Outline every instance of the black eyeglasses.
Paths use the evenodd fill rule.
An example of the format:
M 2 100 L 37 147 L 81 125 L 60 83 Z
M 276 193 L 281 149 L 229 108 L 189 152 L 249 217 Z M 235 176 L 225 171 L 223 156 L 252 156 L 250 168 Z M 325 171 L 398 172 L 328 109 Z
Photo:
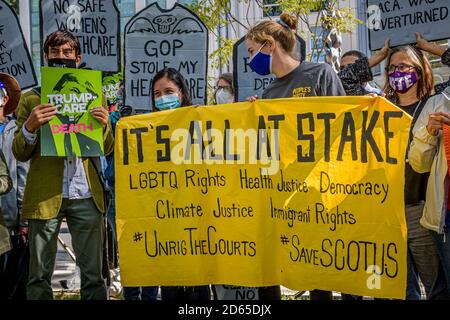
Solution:
M 388 73 L 392 73 L 396 71 L 397 70 L 401 72 L 407 72 L 415 68 L 414 66 L 407 64 L 402 63 L 398 65 L 394 65 L 392 64 L 386 67 L 385 69 Z
M 232 87 L 230 86 L 214 86 L 214 89 L 217 90 L 222 89 L 227 90 L 231 90 Z

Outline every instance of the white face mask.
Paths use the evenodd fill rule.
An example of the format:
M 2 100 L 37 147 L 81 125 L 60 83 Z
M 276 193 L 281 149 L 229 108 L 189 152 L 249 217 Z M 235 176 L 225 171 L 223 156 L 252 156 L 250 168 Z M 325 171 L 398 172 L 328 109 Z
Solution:
M 4 95 L 0 94 L 0 107 L 4 107 L 6 103 L 6 97 Z
M 222 88 L 216 92 L 216 100 L 217 104 L 224 104 L 233 103 L 234 101 L 234 97 L 231 92 Z

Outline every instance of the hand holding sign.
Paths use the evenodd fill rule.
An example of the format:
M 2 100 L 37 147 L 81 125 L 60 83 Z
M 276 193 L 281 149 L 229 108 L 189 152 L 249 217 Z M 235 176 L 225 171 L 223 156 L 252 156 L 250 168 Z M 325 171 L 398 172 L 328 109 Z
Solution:
M 369 59 L 369 67 L 373 67 L 377 65 L 383 61 L 388 55 L 390 51 L 390 38 L 386 38 L 384 43 L 384 47 Z
M 57 111 L 56 107 L 51 104 L 41 104 L 34 108 L 31 112 L 28 118 L 25 123 L 25 127 L 28 132 L 33 133 L 37 130 L 44 124 L 51 120 L 56 115 Z
M 258 99 L 258 95 L 252 95 L 254 96 L 247 97 L 246 101 L 249 102 L 253 102 L 257 100 Z
M 376 93 L 369 93 L 364 96 L 366 96 L 374 98 L 376 98 L 380 96 L 381 97 L 385 97 L 386 95 L 387 94 L 383 92 L 379 95 Z
M 105 108 L 101 107 L 95 107 L 91 109 L 91 113 L 94 118 L 101 124 L 103 128 L 105 128 L 108 122 L 109 117 L 109 113 L 108 112 Z
M 429 42 L 423 38 L 421 34 L 418 32 L 416 32 L 415 35 L 416 36 L 417 48 L 438 56 L 442 56 L 446 50 L 445 48 L 436 44 L 432 42 Z
M 442 112 L 436 112 L 438 113 L 433 113 L 429 115 L 429 120 L 427 126 L 427 130 L 431 136 L 436 136 L 439 134 L 439 130 L 442 130 L 444 124 L 450 125 L 450 114 Z

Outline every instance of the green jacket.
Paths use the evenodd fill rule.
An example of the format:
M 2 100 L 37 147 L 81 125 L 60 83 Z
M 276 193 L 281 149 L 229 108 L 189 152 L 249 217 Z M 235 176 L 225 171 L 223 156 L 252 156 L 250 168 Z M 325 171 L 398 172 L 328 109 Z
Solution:
M 12 187 L 12 180 L 11 180 L 4 156 L 0 149 L 0 195 L 8 193 Z M 10 249 L 9 234 L 8 230 L 5 225 L 2 213 L 0 207 L 0 255 L 2 254 Z
M 0 195 L 6 194 L 6 193 L 10 192 L 10 191 L 12 187 L 12 181 L 10 177 L 9 172 L 3 152 L 0 149 Z
M 62 202 L 62 197 L 64 170 L 64 157 L 41 157 L 40 152 L 40 130 L 36 131 L 38 136 L 35 144 L 31 145 L 27 144 L 21 128 L 34 107 L 40 104 L 40 98 L 34 91 L 30 91 L 22 95 L 17 110 L 17 129 L 13 143 L 13 152 L 17 160 L 24 162 L 30 160 L 30 168 L 28 173 L 23 202 L 22 214 L 24 219 L 39 219 L 46 220 L 56 217 L 60 209 Z M 83 158 L 83 163 L 89 187 L 92 194 L 96 206 L 101 213 L 105 214 L 104 192 L 103 185 L 96 168 L 92 161 L 87 158 Z M 113 151 L 114 141 L 109 121 L 104 133 L 104 150 L 106 156 Z

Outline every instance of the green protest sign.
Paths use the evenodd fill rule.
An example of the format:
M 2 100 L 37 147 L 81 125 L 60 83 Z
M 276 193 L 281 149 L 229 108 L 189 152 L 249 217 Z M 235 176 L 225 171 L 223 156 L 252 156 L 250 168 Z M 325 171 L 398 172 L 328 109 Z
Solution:
M 104 96 L 105 96 L 107 101 L 107 105 L 110 110 L 111 112 L 111 108 L 116 105 L 117 101 L 116 100 L 118 90 L 119 92 L 120 84 L 123 80 L 123 73 L 121 72 L 119 73 L 103 73 L 103 88 L 102 86 Z
M 101 124 L 93 118 L 89 111 L 95 107 L 102 106 L 102 75 L 100 71 L 96 71 L 79 69 L 42 67 L 41 72 L 42 78 L 41 103 L 49 103 L 57 106 L 57 114 L 51 121 L 41 127 L 41 156 L 58 156 L 67 157 L 71 156 L 86 157 L 100 156 L 103 155 L 103 132 Z

